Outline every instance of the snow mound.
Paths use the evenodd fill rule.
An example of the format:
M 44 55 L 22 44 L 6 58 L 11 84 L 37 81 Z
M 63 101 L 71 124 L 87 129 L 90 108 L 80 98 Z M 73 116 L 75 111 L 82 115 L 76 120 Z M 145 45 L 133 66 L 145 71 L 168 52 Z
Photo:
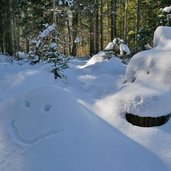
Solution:
M 0 54 L 0 64 L 8 64 L 12 62 L 12 57 Z
M 95 73 L 99 75 L 102 74 L 119 75 L 124 74 L 125 70 L 125 66 L 122 62 L 121 59 L 114 57 L 113 57 L 108 60 L 102 62 L 98 62 L 93 65 L 90 65 L 85 68 L 84 69 L 89 73 L 95 74 Z
M 171 88 L 171 60 L 170 55 L 171 51 L 157 51 L 153 49 L 151 50 L 142 52 L 137 54 L 132 58 L 127 67 L 126 72 L 125 79 L 129 82 L 140 81 L 140 80 L 144 82 L 150 83 L 155 86 L 157 85 L 159 86 Z
M 92 65 L 98 62 L 100 63 L 101 62 L 107 61 L 109 59 L 109 55 L 107 55 L 105 51 L 101 51 L 99 52 L 95 55 L 91 57 L 91 58 L 85 65 L 80 67 L 80 68 L 84 68 L 88 66 Z
M 67 85 L 62 84 L 61 86 L 67 86 L 67 87 L 73 94 L 77 96 L 78 94 L 78 99 L 83 98 L 87 101 L 87 96 L 94 101 L 93 99 L 95 99 L 103 97 L 106 93 L 108 94 L 117 91 L 122 81 L 122 77 L 125 72 L 126 66 L 122 63 L 120 59 L 115 57 L 110 58 L 110 59 L 103 62 L 98 62 L 92 65 L 85 67 L 85 63 L 88 61 L 83 61 L 80 59 L 76 59 L 80 61 L 76 62 L 74 59 L 74 61 L 70 61 L 69 66 L 64 72 L 64 73 L 67 77 Z M 81 90 L 81 93 L 77 93 L 80 92 Z
M 1 140 L 0 138 L 1 147 L 0 170 L 9 171 L 35 171 L 39 170 L 44 171 L 52 171 L 61 170 L 65 171 L 72 170 L 80 170 L 84 171 L 91 170 L 96 170 L 103 171 L 107 169 L 108 171 L 117 170 L 124 170 L 126 166 L 122 163 L 128 162 L 126 167 L 129 171 L 134 169 L 145 170 L 152 168 L 158 168 L 154 170 L 161 170 L 165 169 L 161 162 L 154 156 L 142 147 L 128 139 L 114 129 L 109 126 L 89 111 L 82 107 L 70 93 L 62 89 L 55 86 L 43 87 L 39 89 L 35 89 L 2 104 L 0 110 L 0 120 Z M 143 156 L 147 156 L 140 160 L 139 156 Z M 67 106 L 63 107 L 65 103 Z M 154 167 L 153 163 L 156 163 Z M 141 169 L 139 167 L 141 164 Z
M 157 28 L 154 33 L 153 43 L 153 47 L 156 47 L 155 50 L 171 50 L 171 27 L 164 26 L 161 26 L 157 27 Z
M 28 56 L 28 54 L 24 52 L 20 52 L 20 51 L 16 53 L 17 57 L 20 59 L 26 59 Z
M 119 94 L 122 97 L 125 97 L 121 101 L 126 104 L 125 107 L 124 112 L 132 113 L 143 116 L 160 116 L 169 114 L 171 112 L 171 108 L 169 104 L 171 97 L 168 95 L 171 91 L 171 60 L 170 56 L 171 50 L 167 47 L 171 47 L 171 35 L 169 32 L 171 29 L 166 27 L 160 27 L 156 29 L 154 36 L 154 43 L 156 47 L 150 50 L 144 51 L 137 54 L 133 56 L 128 65 L 126 71 L 125 78 L 125 82 L 127 82 L 126 87 L 123 88 Z M 116 95 L 117 98 L 121 98 Z M 120 101 L 119 99 L 115 101 Z
M 104 50 L 112 50 L 114 46 L 115 45 L 111 42 L 109 42 L 107 46 L 106 46 Z

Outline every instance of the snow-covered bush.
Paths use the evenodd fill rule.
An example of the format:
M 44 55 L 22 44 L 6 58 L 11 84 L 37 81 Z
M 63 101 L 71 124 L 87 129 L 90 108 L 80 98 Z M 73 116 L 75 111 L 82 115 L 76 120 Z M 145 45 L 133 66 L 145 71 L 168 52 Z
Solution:
M 158 15 L 159 19 L 159 24 L 162 25 L 167 26 L 165 25 L 170 26 L 171 26 L 171 6 L 169 6 L 167 7 L 161 8 L 160 10 L 160 14 Z
M 74 0 L 56 0 L 56 3 L 59 5 L 68 5 L 70 7 L 74 5 Z
M 122 57 L 130 55 L 131 53 L 129 48 L 122 39 L 118 38 L 114 38 L 113 42 L 109 42 L 108 45 L 103 49 L 106 51 L 113 51 L 114 53 L 114 55 Z
M 125 40 L 123 40 L 119 38 L 114 38 L 114 40 L 113 41 L 108 43 L 108 45 L 104 48 L 105 56 L 109 57 L 108 58 L 112 57 L 112 55 L 113 55 L 117 56 L 123 60 L 123 63 L 128 63 L 129 59 L 130 61 L 130 56 L 131 52 L 128 46 L 124 41 Z
M 38 38 L 33 40 L 32 42 L 33 46 L 30 52 L 28 57 L 30 58 L 31 62 L 31 64 L 34 64 L 40 61 L 46 61 L 50 63 L 52 63 L 52 71 L 54 74 L 55 78 L 60 77 L 61 77 L 60 70 L 66 68 L 67 66 L 67 62 L 68 58 L 66 56 L 59 52 L 58 48 L 58 44 L 56 42 L 57 36 L 56 38 L 57 31 L 56 33 L 56 28 L 55 24 L 49 25 L 47 24 L 43 26 L 47 27 L 43 30 L 43 31 L 39 33 Z
M 18 60 L 25 59 L 28 57 L 28 54 L 24 52 L 20 52 L 20 51 L 16 53 L 15 56 L 16 56 Z

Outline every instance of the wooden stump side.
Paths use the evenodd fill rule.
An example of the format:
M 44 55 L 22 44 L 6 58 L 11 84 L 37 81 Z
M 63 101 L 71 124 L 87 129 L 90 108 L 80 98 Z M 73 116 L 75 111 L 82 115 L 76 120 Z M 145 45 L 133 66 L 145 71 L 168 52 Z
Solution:
M 140 116 L 129 113 L 126 113 L 125 116 L 127 121 L 132 124 L 137 126 L 144 127 L 149 127 L 160 126 L 168 122 L 169 118 L 170 118 L 171 114 L 166 115 L 158 117 L 140 117 Z

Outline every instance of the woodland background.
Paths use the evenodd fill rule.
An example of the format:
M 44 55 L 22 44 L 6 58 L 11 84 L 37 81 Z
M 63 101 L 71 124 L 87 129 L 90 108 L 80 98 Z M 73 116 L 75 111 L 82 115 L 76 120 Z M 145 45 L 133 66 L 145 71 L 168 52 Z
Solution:
M 152 44 L 153 33 L 157 26 L 162 25 L 170 25 L 171 18 L 170 14 L 162 12 L 160 8 L 170 5 L 170 0 L 76 0 L 70 4 L 65 3 L 61 1 L 33 0 L 0 0 L 0 52 L 15 56 L 17 52 L 22 51 L 29 53 L 32 48 L 33 40 L 37 39 L 41 31 L 47 28 L 48 25 L 55 23 L 56 25 L 55 40 L 51 40 L 55 37 L 47 37 L 45 38 L 47 42 L 55 42 L 58 46 L 58 51 L 66 55 L 79 56 L 84 56 L 89 55 L 91 56 L 104 49 L 105 46 L 116 37 L 123 39 L 128 46 L 133 54 L 144 49 L 146 44 Z

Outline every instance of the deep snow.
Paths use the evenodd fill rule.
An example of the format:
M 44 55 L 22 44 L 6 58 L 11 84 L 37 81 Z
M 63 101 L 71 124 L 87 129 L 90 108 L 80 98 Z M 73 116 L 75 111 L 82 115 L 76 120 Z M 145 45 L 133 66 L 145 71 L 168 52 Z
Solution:
M 168 74 L 170 69 L 169 49 L 163 50 L 158 46 L 160 41 L 158 41 L 153 49 L 135 55 L 127 66 L 121 63 L 121 60 L 113 56 L 108 60 L 102 51 L 89 60 L 85 60 L 73 58 L 69 61 L 69 68 L 63 71 L 67 79 L 59 79 L 55 80 L 52 73 L 50 73 L 50 64 L 41 63 L 32 66 L 24 62 L 10 62 L 10 58 L 0 55 L 0 161 L 0 170 L 7 171 L 93 171 L 110 171 L 155 170 L 164 171 L 171 170 L 171 121 L 160 127 L 145 128 L 134 126 L 127 122 L 124 116 L 124 112 L 129 111 L 139 114 L 158 115 L 170 112 L 169 100 L 170 98 L 170 84 Z M 160 32 L 156 31 L 155 35 L 164 34 L 161 27 L 159 28 Z

